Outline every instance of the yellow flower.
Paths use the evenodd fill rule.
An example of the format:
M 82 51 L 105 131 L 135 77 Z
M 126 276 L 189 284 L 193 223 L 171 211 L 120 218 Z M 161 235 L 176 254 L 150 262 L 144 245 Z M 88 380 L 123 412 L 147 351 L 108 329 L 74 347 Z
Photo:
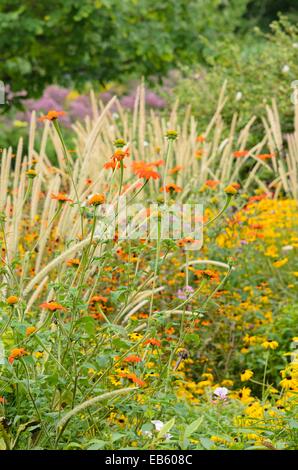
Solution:
M 14 295 L 10 296 L 6 299 L 6 300 L 9 305 L 13 305 L 17 303 L 18 303 L 19 299 L 17 296 L 12 296 Z
M 298 380 L 294 379 L 291 375 L 287 375 L 284 379 L 280 381 L 280 385 L 283 386 L 281 387 L 287 390 L 289 389 L 293 390 L 297 390 L 298 388 Z
M 233 185 L 228 185 L 230 186 L 227 186 L 224 190 L 225 193 L 229 195 L 233 195 L 237 194 L 238 191 L 237 190 Z
M 287 265 L 288 259 L 289 258 L 285 258 L 280 260 L 279 260 L 273 263 L 273 266 L 277 268 L 279 268 L 285 265 L 286 263 Z
M 266 349 L 271 349 L 273 350 L 277 348 L 279 344 L 277 341 L 271 340 L 264 340 L 266 341 L 262 342 L 262 346 Z
M 26 336 L 28 336 L 32 334 L 37 330 L 36 327 L 32 326 L 30 326 L 26 328 Z
M 229 379 L 226 379 L 222 381 L 221 384 L 223 386 L 228 387 L 232 387 L 234 383 L 233 381 Z
M 242 382 L 250 380 L 250 378 L 254 375 L 253 371 L 246 369 L 241 375 L 241 380 Z

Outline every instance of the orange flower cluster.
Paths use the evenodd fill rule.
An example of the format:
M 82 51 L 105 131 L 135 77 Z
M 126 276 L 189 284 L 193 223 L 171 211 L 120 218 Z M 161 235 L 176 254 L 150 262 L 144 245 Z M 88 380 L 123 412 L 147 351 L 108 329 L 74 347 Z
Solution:
M 125 378 L 126 378 L 141 387 L 145 386 L 146 384 L 145 382 L 136 376 L 136 374 L 132 373 L 119 373 L 119 376 Z
M 27 353 L 24 348 L 15 348 L 13 349 L 12 349 L 9 357 L 8 360 L 10 364 L 13 364 L 14 360 L 23 356 L 27 354 Z
M 149 178 L 155 179 L 159 179 L 160 177 L 159 173 L 153 169 L 164 164 L 164 160 L 158 160 L 156 161 L 147 163 L 143 161 L 133 162 L 132 165 L 133 172 L 140 178 L 144 178 L 147 180 L 151 179 Z

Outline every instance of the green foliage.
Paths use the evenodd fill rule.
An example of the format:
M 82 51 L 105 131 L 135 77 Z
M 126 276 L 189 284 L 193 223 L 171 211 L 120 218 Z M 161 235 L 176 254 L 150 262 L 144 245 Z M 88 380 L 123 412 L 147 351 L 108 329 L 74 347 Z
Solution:
M 273 98 L 277 99 L 278 108 L 286 131 L 292 131 L 293 115 L 293 105 L 290 98 L 293 93 L 292 82 L 298 78 L 298 28 L 290 23 L 287 19 L 283 18 L 279 21 L 271 24 L 272 34 L 266 36 L 257 29 L 252 37 L 248 37 L 239 42 L 232 41 L 230 37 L 214 46 L 209 43 L 210 52 L 206 57 L 209 67 L 187 70 L 185 78 L 179 81 L 175 89 L 175 100 L 179 95 L 180 103 L 187 105 L 191 104 L 193 110 L 205 123 L 209 121 L 215 109 L 220 89 L 227 79 L 227 93 L 228 99 L 223 112 L 225 119 L 230 120 L 235 110 L 240 114 L 241 124 L 246 124 L 252 115 L 262 116 L 265 112 L 265 105 L 270 104 Z
M 30 94 L 39 94 L 46 84 L 53 83 L 82 85 L 87 81 L 105 82 L 112 80 L 120 81 L 132 73 L 141 76 L 162 75 L 180 63 L 190 64 L 202 58 L 204 46 L 203 36 L 212 41 L 234 30 L 245 9 L 247 0 L 233 0 L 226 4 L 219 0 L 170 0 L 163 2 L 156 0 L 53 0 L 50 7 L 45 3 L 25 0 L 21 3 L 16 0 L 2 0 L 0 7 L 0 20 L 1 24 L 0 37 L 1 51 L 0 74 L 1 80 L 11 85 L 13 90 L 27 89 Z

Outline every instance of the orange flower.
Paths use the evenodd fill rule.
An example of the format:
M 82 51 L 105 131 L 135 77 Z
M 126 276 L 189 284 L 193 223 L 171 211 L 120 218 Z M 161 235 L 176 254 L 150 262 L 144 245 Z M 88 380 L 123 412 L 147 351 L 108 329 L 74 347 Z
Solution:
M 105 195 L 103 194 L 94 194 L 94 195 L 90 197 L 88 201 L 88 205 L 90 205 L 95 206 L 100 205 L 105 203 Z
M 257 159 L 258 158 L 262 160 L 265 160 L 270 159 L 274 157 L 275 157 L 275 153 L 269 153 L 267 154 L 261 154 L 257 155 Z
M 271 195 L 264 193 L 263 193 L 259 195 L 252 196 L 249 198 L 249 202 L 254 202 L 259 201 L 265 199 Z
M 159 173 L 158 173 L 155 171 L 148 168 L 149 169 L 143 168 L 145 169 L 139 169 L 137 175 L 138 173 L 139 178 L 143 178 L 147 180 L 148 180 L 151 178 L 155 180 L 155 179 L 159 179 L 160 177 Z
M 120 169 L 120 167 L 121 167 L 119 162 L 113 160 L 111 161 L 110 161 L 104 164 L 104 169 L 111 169 L 115 170 L 116 169 Z M 123 165 L 124 168 L 127 168 L 125 167 L 127 166 Z
M 235 158 L 239 158 L 244 157 L 248 155 L 249 151 L 245 150 L 239 150 L 234 152 L 233 151 L 233 155 Z
M 2 396 L 0 396 L 0 402 L 1 404 L 5 404 L 6 401 L 4 397 Z
M 202 151 L 204 150 L 197 150 L 195 153 L 195 158 L 200 159 L 202 156 L 204 152 Z
M 176 192 L 177 193 L 182 191 L 182 188 L 173 183 L 171 183 L 161 188 L 160 189 L 161 192 L 165 190 L 168 193 Z
M 6 302 L 10 305 L 16 305 L 14 304 L 18 303 L 19 299 L 17 296 L 12 296 L 14 295 L 10 296 L 6 299 Z
M 148 344 L 153 346 L 157 346 L 157 347 L 161 346 L 161 341 L 157 339 L 153 338 L 149 338 L 151 339 L 147 339 L 144 343 L 144 345 L 148 345 Z
M 158 167 L 164 163 L 162 159 L 151 163 L 147 163 L 143 161 L 133 162 L 132 165 L 133 172 L 140 178 L 151 179 L 149 178 L 158 179 L 160 178 L 159 172 L 158 174 L 154 169 L 154 167 Z
M 205 183 L 206 186 L 213 189 L 214 188 L 216 188 L 220 182 L 217 180 L 206 180 Z
M 146 383 L 142 380 L 138 378 L 135 374 L 131 373 L 119 373 L 119 376 L 125 378 L 129 379 L 130 380 L 134 383 L 135 383 L 141 387 L 146 385 Z
M 129 156 L 129 149 L 124 150 L 120 148 L 117 148 L 111 158 L 114 161 L 119 162 L 123 160 L 124 158 Z
M 174 167 L 175 168 L 170 169 L 168 173 L 171 175 L 175 174 L 180 171 L 183 167 L 184 166 L 178 165 Z
M 125 362 L 136 363 L 141 362 L 142 360 L 139 356 L 135 355 L 129 355 L 131 356 L 127 356 L 124 360 Z
M 32 334 L 37 330 L 36 327 L 32 326 L 30 326 L 26 328 L 26 336 L 28 336 Z
M 196 141 L 200 143 L 203 143 L 205 141 L 205 137 L 203 135 L 199 135 L 198 137 L 197 135 Z
M 66 311 L 66 308 L 64 307 L 60 304 L 54 301 L 49 301 L 51 302 L 45 302 L 41 304 L 40 303 L 40 308 L 46 309 L 53 312 L 58 310 L 62 311 Z
M 93 303 L 102 302 L 106 303 L 108 300 L 108 298 L 106 297 L 104 297 L 100 295 L 96 295 L 92 297 L 91 296 L 90 303 Z
M 66 261 L 67 266 L 72 267 L 74 267 L 79 266 L 80 262 L 80 260 L 76 258 L 72 258 L 74 259 L 70 259 Z
M 27 353 L 24 348 L 16 348 L 12 349 L 9 357 L 8 360 L 10 364 L 13 364 L 14 360 L 27 354 Z
M 220 280 L 219 274 L 215 271 L 210 270 L 206 269 L 207 270 L 197 270 L 195 271 L 195 275 L 198 277 L 202 277 L 200 276 L 206 277 L 211 280 L 215 280 L 215 281 L 219 282 Z
M 67 202 L 73 202 L 73 200 L 69 198 L 68 197 L 66 194 L 62 193 L 57 193 L 56 195 L 52 193 L 51 195 L 51 199 L 56 200 L 57 200 L 62 203 Z
M 50 110 L 47 114 L 48 115 L 41 116 L 39 119 L 39 121 L 43 121 L 47 120 L 52 121 L 58 119 L 60 117 L 65 115 L 65 112 L 63 111 Z

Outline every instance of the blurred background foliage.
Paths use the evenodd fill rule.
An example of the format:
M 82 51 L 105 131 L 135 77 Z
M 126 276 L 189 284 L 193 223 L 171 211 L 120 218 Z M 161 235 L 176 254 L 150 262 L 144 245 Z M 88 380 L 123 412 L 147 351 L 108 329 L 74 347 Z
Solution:
M 18 135 L 22 134 L 22 122 L 26 122 L 31 111 L 47 111 L 53 107 L 67 108 L 70 124 L 72 120 L 83 118 L 89 113 L 88 90 L 92 87 L 106 100 L 114 93 L 121 97 L 123 106 L 133 107 L 135 85 L 144 76 L 148 89 L 148 103 L 161 111 L 178 98 L 181 111 L 191 103 L 193 114 L 198 116 L 203 127 L 211 117 L 215 109 L 221 86 L 227 80 L 227 102 L 223 116 L 229 121 L 236 110 L 239 114 L 239 126 L 253 115 L 261 116 L 267 103 L 276 98 L 285 130 L 291 130 L 293 119 L 293 106 L 291 102 L 292 82 L 298 79 L 298 3 L 291 0 L 152 0 L 53 0 L 50 4 L 33 0 L 0 0 L 0 79 L 6 84 L 8 105 L 0 107 L 6 114 L 0 134 L 1 146 L 14 143 Z M 27 114 L 15 115 L 15 109 L 20 104 Z M 258 120 L 255 125 L 257 140 L 261 124 Z M 51 85 L 58 85 L 62 90 L 46 89 Z M 12 129 L 8 117 L 18 123 Z

